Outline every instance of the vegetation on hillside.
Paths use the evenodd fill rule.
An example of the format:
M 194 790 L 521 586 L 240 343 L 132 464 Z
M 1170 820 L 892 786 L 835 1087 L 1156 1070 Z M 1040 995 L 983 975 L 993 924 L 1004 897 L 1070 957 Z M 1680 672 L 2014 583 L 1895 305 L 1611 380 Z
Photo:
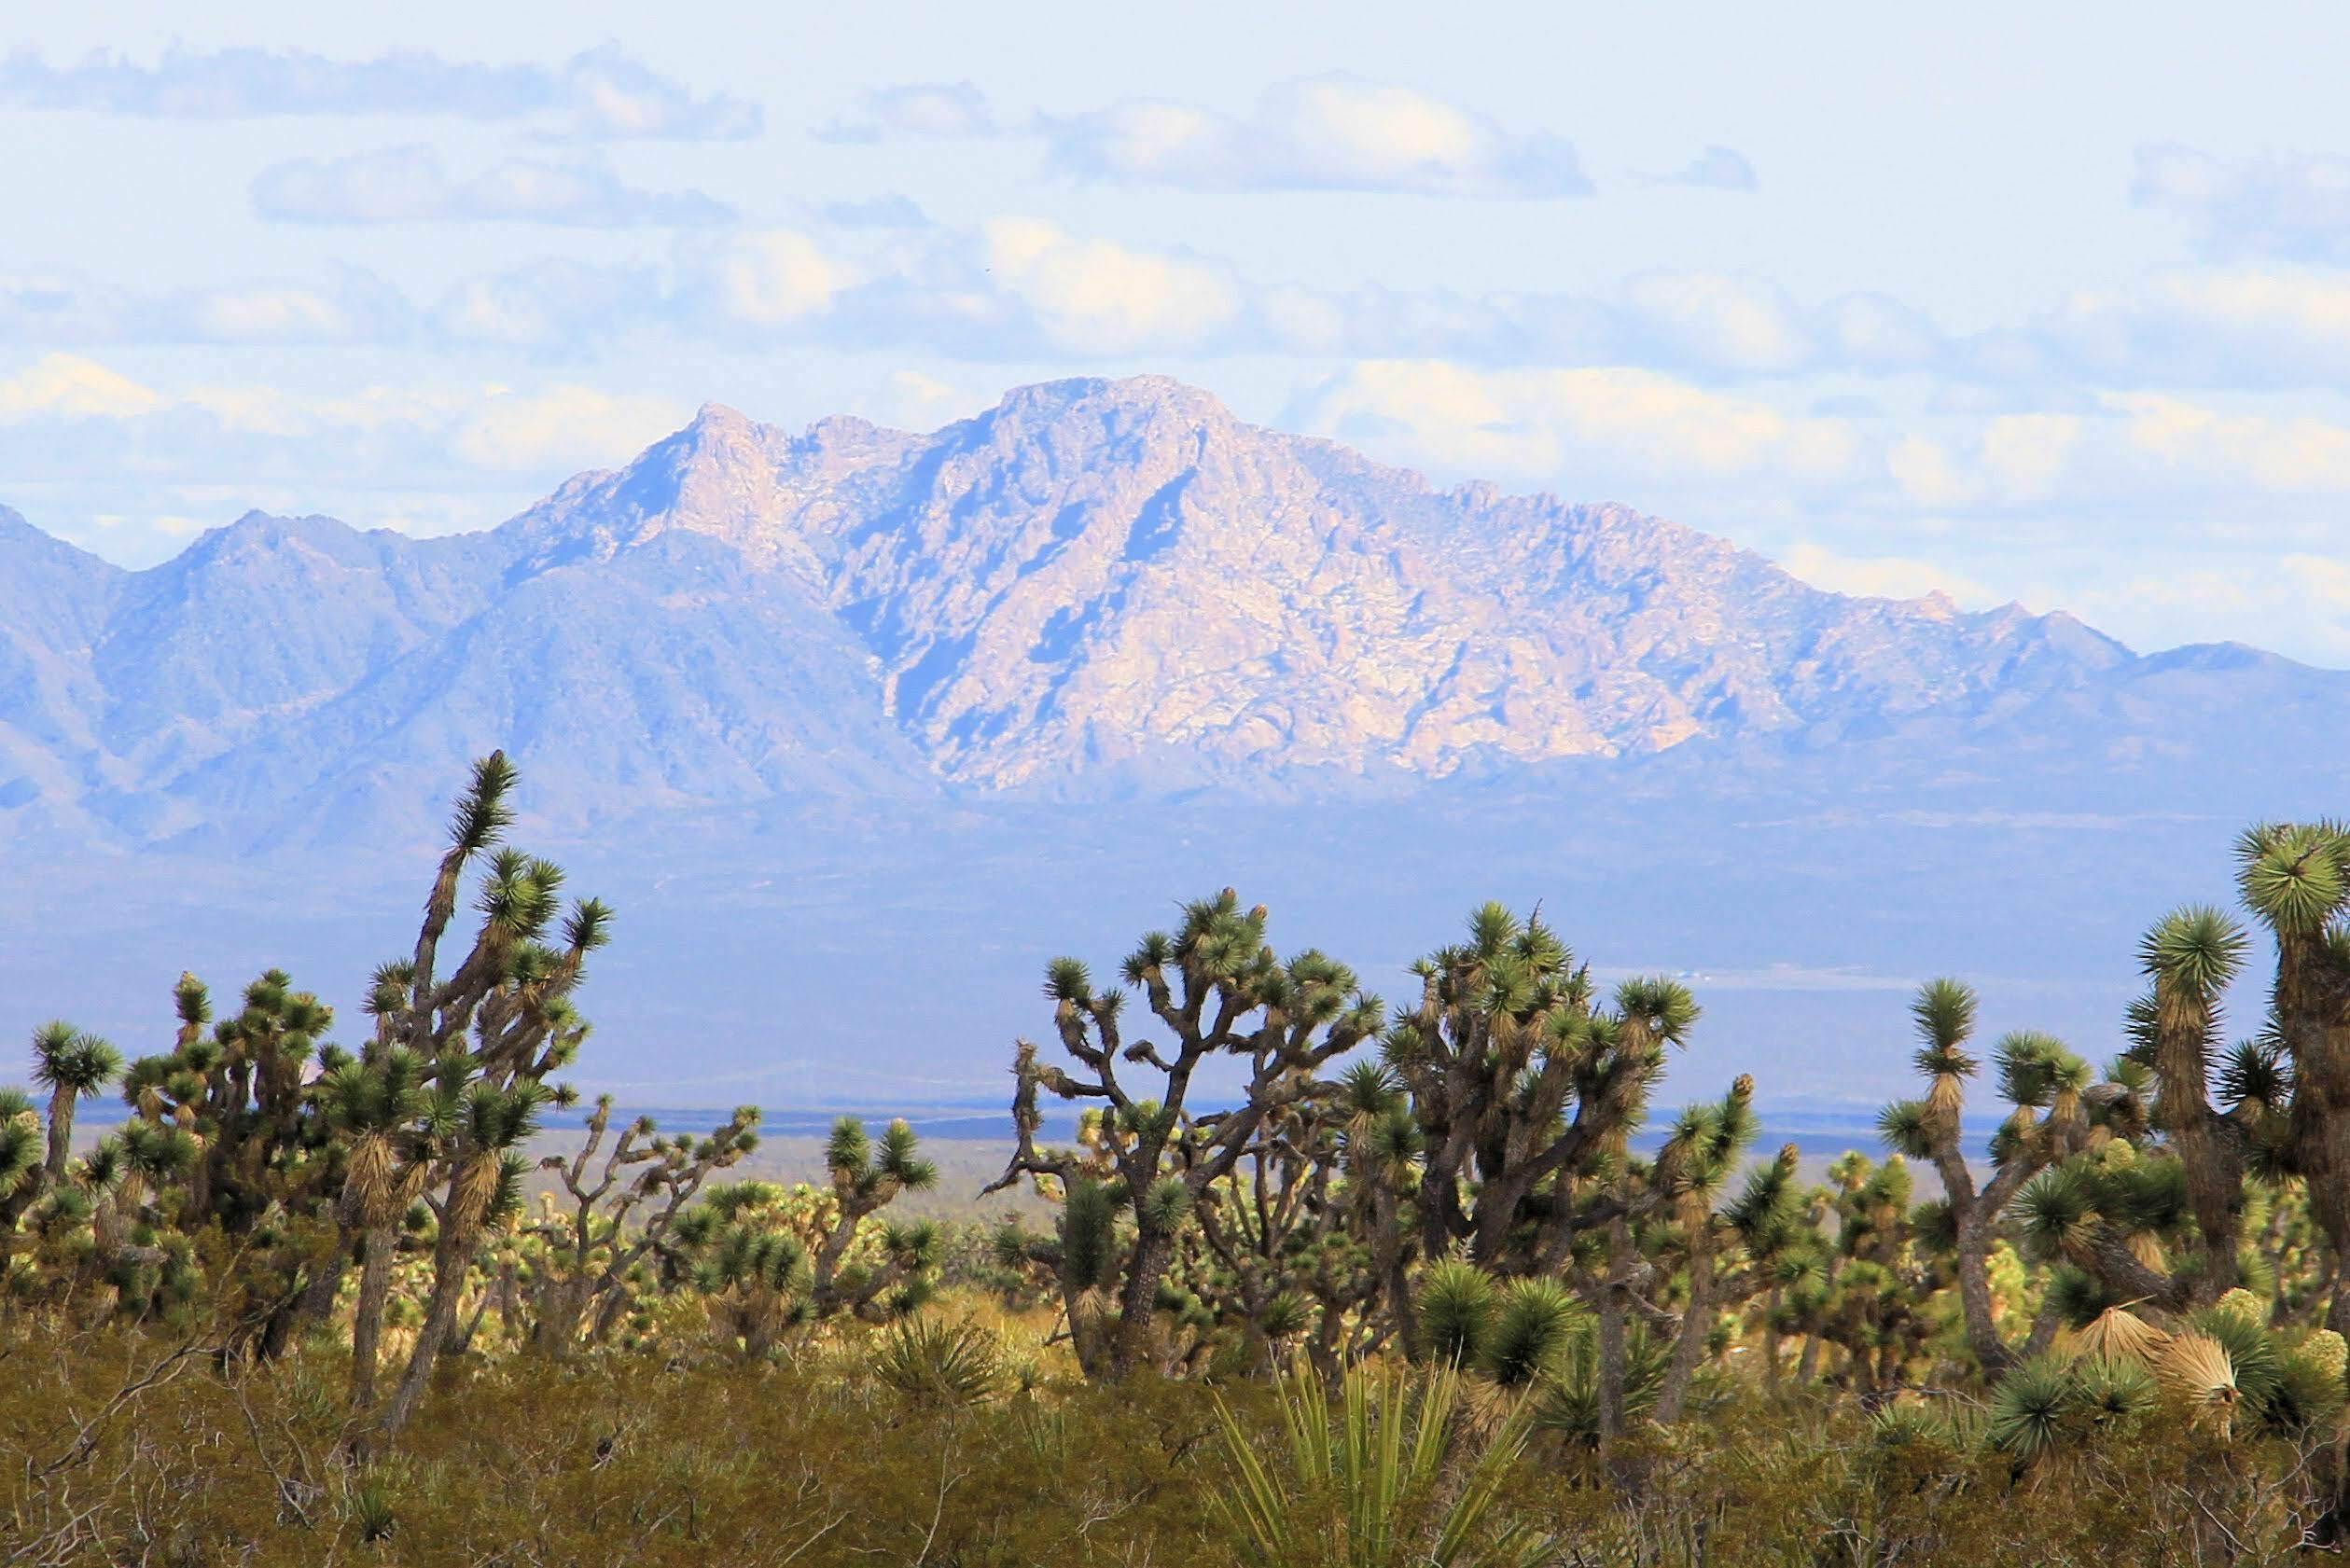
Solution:
M 1702 1022 L 1696 999 L 1663 978 L 1601 987 L 1549 923 L 1490 904 L 1414 968 L 1420 994 L 1392 1007 L 1320 951 L 1277 956 L 1268 913 L 1225 890 L 1137 943 L 1113 987 L 1064 958 L 1046 977 L 1052 1046 L 1015 1048 L 1015 1151 L 995 1185 L 1039 1194 L 1043 1225 L 894 1219 L 893 1201 L 939 1179 L 907 1126 L 836 1128 L 821 1185 L 738 1180 L 759 1114 L 678 1134 L 595 1103 L 577 1145 L 533 1164 L 522 1153 L 590 1030 L 577 1002 L 613 916 L 593 899 L 564 903 L 562 868 L 508 847 L 513 770 L 493 755 L 462 796 L 413 947 L 375 973 L 356 1048 L 334 1045 L 331 1009 L 268 970 L 228 1009 L 184 976 L 169 1048 L 133 1059 L 61 1021 L 33 1041 L 38 1092 L 0 1090 L 0 1547 L 8 1561 L 313 1561 L 373 1552 L 421 1561 L 1435 1563 L 2269 1561 L 2337 1541 L 2349 1465 L 2343 1270 L 2350 1218 L 2350 830 L 2331 824 L 2256 826 L 2238 844 L 2238 896 L 2261 935 L 2216 907 L 2174 911 L 2148 932 L 2124 1052 L 2100 1069 L 2045 1034 L 1979 1041 L 1975 992 L 1940 978 L 1914 999 L 1916 1094 L 1884 1110 L 1884 1159 L 1849 1154 L 1807 1184 L 1791 1147 L 1758 1159 L 1750 1077 L 1647 1131 L 1666 1059 Z M 118 1088 L 132 1116 L 76 1158 L 71 1132 L 85 1101 Z M 2268 999 L 2260 1028 L 2232 1042 L 2221 1004 L 2258 961 Z M 1968 1138 L 1964 1111 L 1986 1077 L 2007 1111 L 1985 1145 Z M 1078 1108 L 1072 1145 L 1043 1142 L 1047 1096 Z M 1930 1166 L 1940 1195 L 1918 1200 L 1912 1163 Z

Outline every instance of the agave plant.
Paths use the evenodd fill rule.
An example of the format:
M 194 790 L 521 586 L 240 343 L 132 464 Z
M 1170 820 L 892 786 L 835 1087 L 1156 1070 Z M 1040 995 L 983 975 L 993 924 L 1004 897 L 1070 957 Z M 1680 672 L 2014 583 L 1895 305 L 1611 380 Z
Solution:
M 1217 1406 L 1230 1482 L 1212 1494 L 1211 1506 L 1240 1561 L 1259 1568 L 1528 1568 L 1548 1557 L 1552 1545 L 1522 1522 L 1495 1518 L 1500 1486 L 1526 1439 L 1523 1406 L 1515 1407 L 1479 1451 L 1467 1453 L 1459 1371 L 1444 1365 L 1423 1369 L 1416 1377 L 1358 1367 L 1345 1377 L 1335 1413 L 1324 1381 L 1308 1366 L 1275 1381 L 1284 1440 L 1267 1455 L 1218 1396 Z

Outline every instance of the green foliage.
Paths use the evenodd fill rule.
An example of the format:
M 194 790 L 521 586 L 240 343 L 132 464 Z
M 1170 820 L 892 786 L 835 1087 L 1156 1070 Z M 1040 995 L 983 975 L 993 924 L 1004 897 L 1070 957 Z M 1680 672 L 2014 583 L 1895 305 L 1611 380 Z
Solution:
M 1587 1324 L 1585 1315 L 1570 1293 L 1554 1280 L 1535 1278 L 1513 1281 L 1505 1288 L 1477 1359 L 1478 1367 L 1497 1384 L 1508 1389 L 1528 1386 L 1553 1373 L 1566 1355 L 1573 1335 Z
M 1268 1453 L 1219 1398 L 1217 1408 L 1231 1480 L 1213 1493 L 1213 1506 L 1227 1543 L 1242 1562 L 1264 1568 L 1498 1568 L 1544 1561 L 1551 1547 L 1535 1530 L 1496 1511 L 1507 1475 L 1524 1441 L 1524 1424 L 1513 1414 L 1471 1457 L 1454 1458 L 1461 1418 L 1461 1376 L 1450 1367 L 1434 1367 L 1411 1380 L 1359 1369 L 1347 1375 L 1334 1413 L 1328 1390 L 1310 1367 L 1276 1382 L 1279 1436 Z
M 1995 1389 L 1987 1426 L 1991 1442 L 2023 1462 L 2033 1461 L 2058 1444 L 2064 1435 L 2066 1420 L 2079 1406 L 2080 1389 L 2069 1368 L 2056 1361 L 2042 1358 L 2011 1370 Z
M 1005 1370 L 1000 1344 L 991 1332 L 971 1323 L 951 1323 L 935 1315 L 911 1318 L 885 1330 L 871 1361 L 874 1375 L 880 1381 L 920 1407 L 934 1409 L 961 1408 L 993 1398 L 1004 1390 Z
M 1490 1275 L 1461 1259 L 1446 1258 L 1430 1265 L 1420 1284 L 1417 1306 L 1427 1357 L 1439 1366 L 1473 1367 L 1482 1362 L 1492 1338 L 1500 1293 Z

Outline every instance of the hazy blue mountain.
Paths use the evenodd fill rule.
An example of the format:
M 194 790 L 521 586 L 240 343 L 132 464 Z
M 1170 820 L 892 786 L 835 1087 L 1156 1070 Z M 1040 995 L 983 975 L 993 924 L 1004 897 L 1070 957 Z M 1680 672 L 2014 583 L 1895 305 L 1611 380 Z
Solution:
M 2241 716 L 2251 690 L 2341 713 L 2343 677 L 2222 653 L 2141 659 L 2067 617 L 1829 594 L 1701 532 L 1624 509 L 1429 484 L 1333 444 L 1244 425 L 1203 392 L 1152 378 L 1025 387 L 986 414 L 924 437 L 834 419 L 794 436 L 715 407 L 619 471 L 585 475 L 495 531 L 432 540 L 251 514 L 149 572 L 120 573 L 13 520 L 0 527 L 0 596 L 11 609 L 0 697 L 9 817 L 123 840 L 418 831 L 468 755 L 503 742 L 541 784 L 533 812 L 572 829 L 642 812 L 842 793 L 1033 790 L 1084 798 L 1209 785 L 1291 792 L 1415 784 L 1562 759 L 1613 760 L 1703 743 L 1810 749 L 1898 735 L 2012 733 L 2099 767 L 2194 743 L 2173 707 Z

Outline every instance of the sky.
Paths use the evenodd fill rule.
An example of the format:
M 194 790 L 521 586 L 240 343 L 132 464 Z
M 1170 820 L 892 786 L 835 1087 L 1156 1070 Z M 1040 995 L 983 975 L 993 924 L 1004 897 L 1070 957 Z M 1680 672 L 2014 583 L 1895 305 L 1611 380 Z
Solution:
M 2328 665 L 2350 666 L 2350 132 L 2333 64 L 2350 56 L 2350 7 L 1476 5 L 636 5 L 94 4 L 0 14 L 0 504 L 109 559 L 146 565 L 254 506 L 429 534 L 494 525 L 581 468 L 615 466 L 712 400 L 788 426 L 843 412 L 925 429 L 981 410 L 1010 386 L 1067 375 L 1171 374 L 1210 389 L 1247 420 L 1334 437 L 1430 475 L 1630 504 L 1729 537 L 1829 588 L 2070 610 L 2140 648 L 2236 638 Z

